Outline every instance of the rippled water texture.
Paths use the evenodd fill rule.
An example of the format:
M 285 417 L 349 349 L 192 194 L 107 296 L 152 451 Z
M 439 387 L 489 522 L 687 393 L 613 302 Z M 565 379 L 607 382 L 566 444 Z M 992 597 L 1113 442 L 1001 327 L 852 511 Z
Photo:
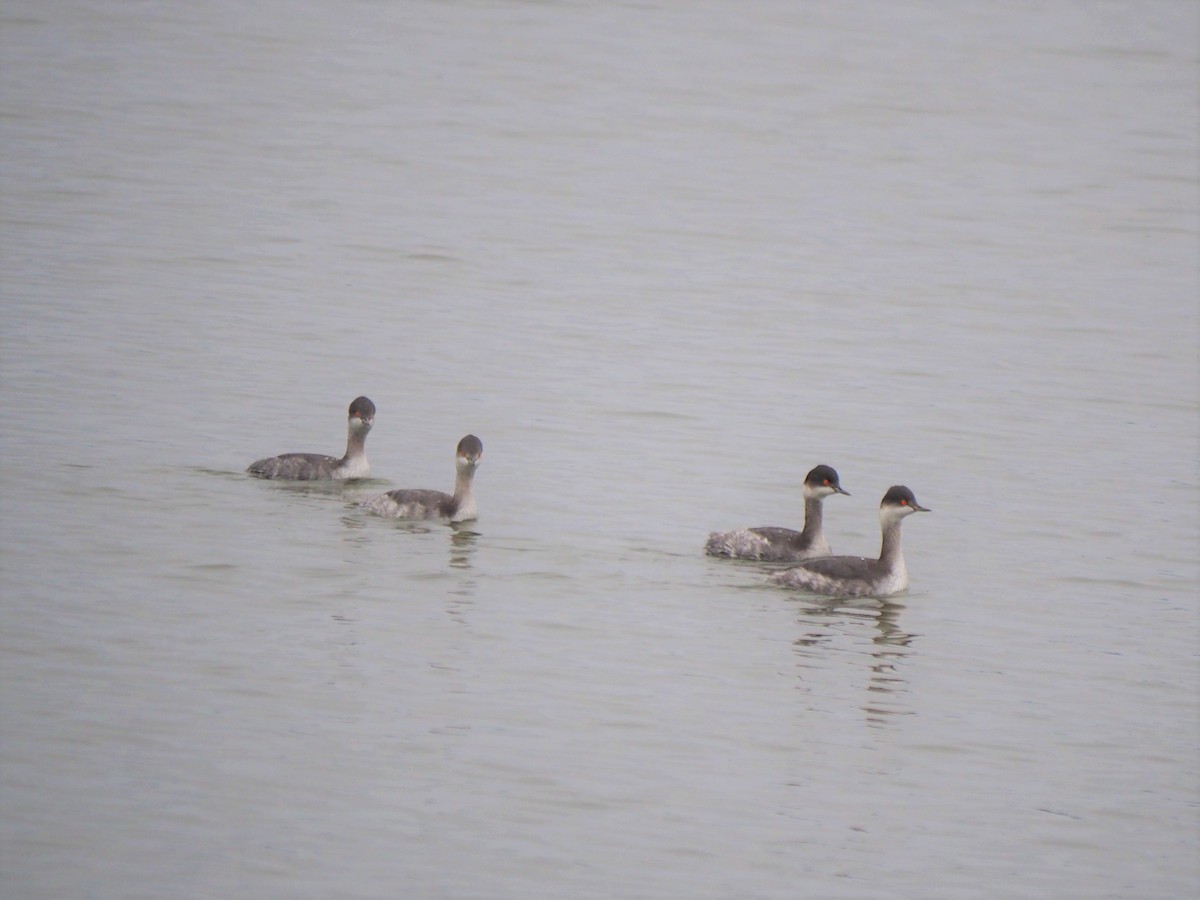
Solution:
M 313 3 L 6 3 L 0 15 L 2 107 L 0 493 L 0 892 L 6 897 L 1189 897 L 1200 882 L 1198 363 L 1197 7 L 1192 2 L 1005 3 Z M 835 553 L 875 554 L 879 497 L 903 483 L 932 511 L 904 524 L 911 590 L 889 601 L 838 603 L 766 585 L 767 566 L 704 557 L 707 532 L 747 525 L 800 526 L 802 478 L 818 462 L 836 466 L 850 495 L 826 502 L 825 527 Z M 451 489 L 455 443 L 468 432 L 483 438 L 478 522 L 454 528 L 369 518 L 355 502 L 391 487 Z M 286 451 L 341 453 L 347 403 L 364 393 L 377 404 L 367 483 L 286 486 L 245 477 L 250 461 Z

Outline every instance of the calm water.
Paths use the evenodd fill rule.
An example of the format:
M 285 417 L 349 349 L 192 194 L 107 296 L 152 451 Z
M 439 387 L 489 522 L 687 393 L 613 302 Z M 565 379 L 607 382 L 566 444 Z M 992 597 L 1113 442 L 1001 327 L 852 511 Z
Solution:
M 5 3 L 2 36 L 2 650 L 0 891 L 7 897 L 1183 897 L 1200 884 L 1200 716 L 1197 85 L 1200 14 L 1193 3 L 931 3 Z M 799 522 L 802 476 L 817 462 L 836 465 L 851 496 L 828 501 L 826 526 L 836 553 L 875 553 L 879 496 L 905 482 L 933 512 L 904 527 L 912 590 L 894 601 L 839 605 L 764 585 L 764 569 L 701 555 L 708 530 Z M 454 443 L 470 430 L 484 439 L 477 524 L 414 528 L 361 515 L 353 501 L 392 486 L 450 488 Z M 378 404 L 369 484 L 295 487 L 247 479 L 249 461 L 283 451 L 341 452 L 347 402 L 364 392 Z

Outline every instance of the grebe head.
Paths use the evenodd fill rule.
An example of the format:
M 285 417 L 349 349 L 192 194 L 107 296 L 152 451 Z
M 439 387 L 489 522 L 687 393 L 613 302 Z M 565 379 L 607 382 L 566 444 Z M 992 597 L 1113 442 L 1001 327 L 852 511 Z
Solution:
M 460 470 L 465 469 L 473 470 L 480 463 L 483 451 L 482 443 L 478 437 L 469 434 L 461 439 L 456 450 L 456 465 Z
M 883 497 L 880 507 L 880 517 L 883 522 L 896 522 L 915 512 L 932 511 L 918 504 L 912 491 L 907 486 L 892 486 Z
M 837 493 L 849 496 L 849 492 L 841 487 L 838 473 L 832 467 L 825 465 L 818 465 L 807 474 L 804 484 L 804 491 L 807 496 L 822 498 Z
M 360 396 L 351 403 L 348 411 L 350 426 L 354 431 L 365 433 L 371 429 L 375 412 L 375 406 L 371 400 L 364 396 Z

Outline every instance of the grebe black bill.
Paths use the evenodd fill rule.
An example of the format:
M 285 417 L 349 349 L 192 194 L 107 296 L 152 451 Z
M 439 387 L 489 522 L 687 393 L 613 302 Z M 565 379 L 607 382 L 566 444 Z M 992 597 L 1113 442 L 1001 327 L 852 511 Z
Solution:
M 365 440 L 372 427 L 375 414 L 375 406 L 371 400 L 361 395 L 351 403 L 348 411 L 347 446 L 345 455 L 341 459 L 321 454 L 291 453 L 259 460 L 248 466 L 247 473 L 258 477 L 272 479 L 309 481 L 314 480 L 339 480 L 365 478 L 369 475 L 369 463 L 365 454 Z
M 767 561 L 794 561 L 829 555 L 831 551 L 822 526 L 823 500 L 834 493 L 850 496 L 841 486 L 838 474 L 831 466 L 818 465 L 807 474 L 803 487 L 805 511 L 804 529 L 800 531 L 779 527 L 744 528 L 726 532 L 710 534 L 704 549 L 708 555 L 714 556 Z
M 456 448 L 456 476 L 454 494 L 448 494 L 436 490 L 412 489 L 398 489 L 370 498 L 362 503 L 363 508 L 382 517 L 406 519 L 443 519 L 452 522 L 461 522 L 477 518 L 477 509 L 473 489 L 474 473 L 480 463 L 483 451 L 481 440 L 472 434 L 461 439 Z
M 769 579 L 772 583 L 799 588 L 815 593 L 835 597 L 885 597 L 904 591 L 910 582 L 901 549 L 901 524 L 904 518 L 916 512 L 931 511 L 918 504 L 912 491 L 904 486 L 892 486 L 881 500 L 879 517 L 883 535 L 879 559 L 847 556 L 834 556 L 805 560 L 797 566 L 774 574 Z

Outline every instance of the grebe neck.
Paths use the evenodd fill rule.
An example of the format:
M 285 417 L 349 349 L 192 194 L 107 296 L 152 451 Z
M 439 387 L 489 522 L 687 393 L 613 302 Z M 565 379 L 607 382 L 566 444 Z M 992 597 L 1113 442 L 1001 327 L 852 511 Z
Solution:
M 896 519 L 883 524 L 880 561 L 890 568 L 896 565 L 903 566 L 903 559 L 901 545 L 901 528 L 902 520 Z
M 804 504 L 805 518 L 802 535 L 811 539 L 822 532 L 823 503 L 822 499 L 812 495 L 806 491 Z
M 348 459 L 365 455 L 365 440 L 371 428 L 358 425 L 357 428 L 353 423 L 348 427 L 347 440 L 347 445 L 345 458 Z
M 475 518 L 477 514 L 477 507 L 473 492 L 473 486 L 474 466 L 458 466 L 456 472 L 455 486 L 453 496 L 453 503 L 454 513 L 451 521 L 458 521 Z

